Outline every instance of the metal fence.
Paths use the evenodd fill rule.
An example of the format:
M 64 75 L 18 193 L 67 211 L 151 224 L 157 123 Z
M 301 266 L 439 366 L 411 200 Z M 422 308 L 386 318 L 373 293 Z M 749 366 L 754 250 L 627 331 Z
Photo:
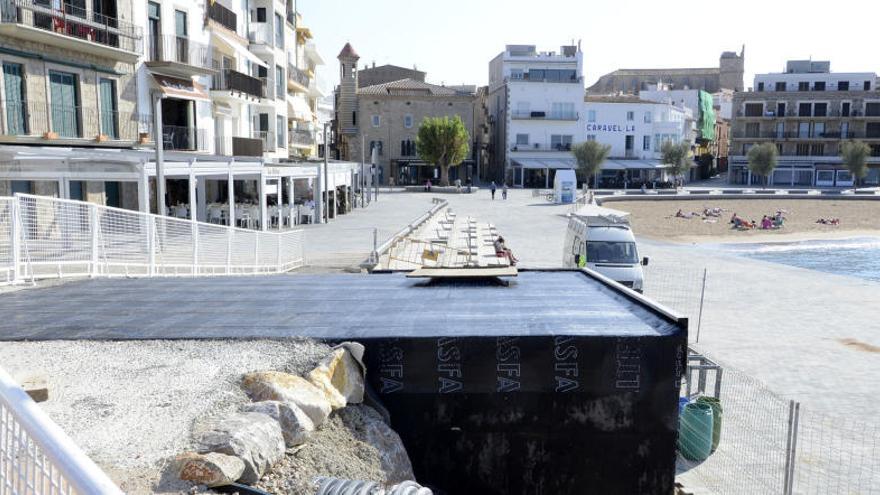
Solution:
M 0 198 L 0 283 L 49 278 L 112 276 L 193 276 L 280 273 L 303 265 L 303 231 L 271 232 L 255 231 L 156 215 L 76 201 L 29 195 L 17 195 L 13 198 Z
M 37 405 L 4 370 L 0 367 L 0 494 L 40 495 L 45 494 L 122 494 L 122 492 Z

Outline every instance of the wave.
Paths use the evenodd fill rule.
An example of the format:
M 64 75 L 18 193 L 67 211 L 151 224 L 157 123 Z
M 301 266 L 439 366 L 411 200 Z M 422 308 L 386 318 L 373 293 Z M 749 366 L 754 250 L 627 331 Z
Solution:
M 776 253 L 810 251 L 815 251 L 854 250 L 880 250 L 880 238 L 859 238 L 855 239 L 828 240 L 816 241 L 806 241 L 791 243 L 772 243 L 731 245 L 727 248 L 729 251 L 749 253 Z

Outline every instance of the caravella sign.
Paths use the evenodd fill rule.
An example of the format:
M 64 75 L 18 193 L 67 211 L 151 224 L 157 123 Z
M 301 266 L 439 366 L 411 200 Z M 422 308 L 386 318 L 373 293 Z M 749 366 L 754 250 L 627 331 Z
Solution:
M 603 132 L 623 132 L 630 133 L 636 131 L 636 126 L 634 125 L 601 124 L 591 123 L 586 123 L 586 131 Z

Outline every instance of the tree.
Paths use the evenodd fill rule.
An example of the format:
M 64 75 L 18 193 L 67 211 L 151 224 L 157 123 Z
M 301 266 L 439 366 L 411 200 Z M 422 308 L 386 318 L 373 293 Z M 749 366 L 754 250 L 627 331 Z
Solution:
M 586 141 L 581 143 L 575 144 L 572 148 L 572 152 L 576 160 L 578 167 L 584 174 L 588 183 L 590 177 L 598 174 L 602 164 L 607 159 L 612 146 L 599 143 L 595 141 Z
M 458 166 L 469 154 L 469 145 L 470 137 L 460 117 L 456 115 L 451 118 L 447 116 L 432 118 L 425 118 L 420 125 L 417 133 L 416 146 L 419 157 L 426 162 L 434 164 L 441 168 L 441 185 L 449 186 L 448 172 L 450 167 Z
M 675 143 L 671 141 L 665 141 L 661 148 L 661 162 L 666 165 L 672 175 L 677 178 L 681 178 L 685 173 L 689 172 L 692 167 L 690 156 L 690 143 L 683 141 L 679 143 Z
M 863 142 L 859 141 L 844 142 L 841 146 L 840 153 L 843 163 L 853 176 L 853 187 L 856 188 L 858 181 L 867 175 L 867 157 L 871 155 L 871 150 L 869 146 Z
M 775 144 L 767 142 L 752 147 L 747 154 L 749 170 L 754 174 L 764 177 L 766 186 L 768 176 L 771 175 L 777 164 L 777 158 L 778 152 Z

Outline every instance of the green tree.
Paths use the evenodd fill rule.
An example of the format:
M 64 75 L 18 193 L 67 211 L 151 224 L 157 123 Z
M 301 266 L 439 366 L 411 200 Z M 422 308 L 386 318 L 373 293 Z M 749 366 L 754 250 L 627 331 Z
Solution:
M 766 186 L 767 180 L 777 165 L 778 150 L 775 144 L 768 142 L 750 147 L 747 157 L 749 170 L 753 173 L 764 178 L 764 185 Z
M 425 118 L 419 126 L 416 141 L 417 152 L 420 158 L 426 162 L 434 164 L 441 168 L 441 185 L 449 186 L 448 172 L 450 167 L 458 166 L 469 154 L 469 145 L 470 137 L 460 117 L 456 115 L 452 118 L 448 117 Z
M 601 166 L 607 158 L 612 147 L 595 141 L 587 141 L 575 144 L 572 148 L 572 152 L 576 160 L 579 170 L 584 174 L 586 183 L 588 184 L 589 178 L 598 174 Z
M 858 184 L 858 181 L 862 179 L 866 176 L 868 171 L 867 166 L 867 159 L 871 153 L 871 149 L 866 143 L 859 141 L 848 141 L 841 145 L 840 153 L 843 163 L 853 176 L 853 184 L 854 190 Z
M 671 141 L 666 141 L 662 144 L 661 151 L 661 162 L 666 165 L 670 173 L 676 178 L 680 178 L 692 168 L 690 143 L 683 141 L 679 143 L 675 143 Z

